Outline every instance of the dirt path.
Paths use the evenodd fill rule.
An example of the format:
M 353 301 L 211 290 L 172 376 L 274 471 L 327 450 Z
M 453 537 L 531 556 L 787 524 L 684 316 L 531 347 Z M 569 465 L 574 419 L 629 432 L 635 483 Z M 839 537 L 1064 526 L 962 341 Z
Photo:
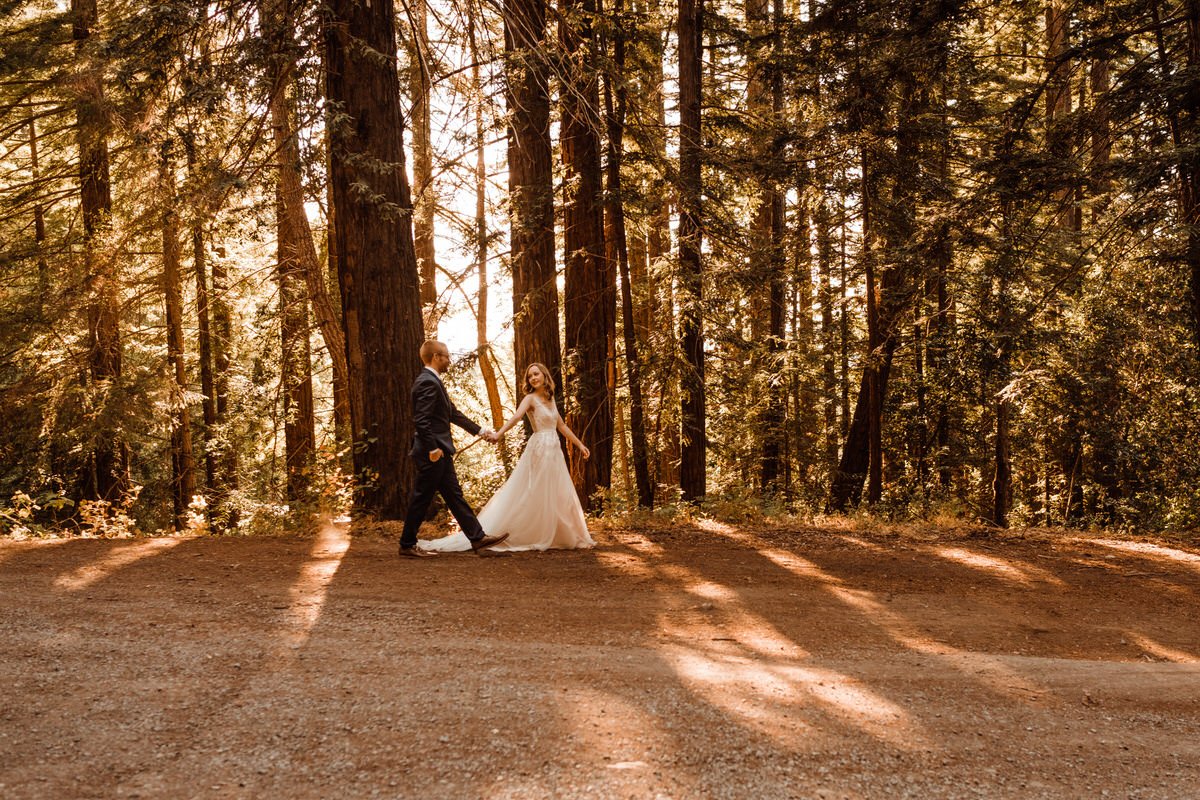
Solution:
M 1193 550 L 1112 540 L 919 539 L 826 530 L 748 532 L 709 522 L 702 529 L 668 532 L 608 531 L 595 551 L 398 561 L 391 540 L 328 528 L 315 538 L 0 541 L 0 797 L 404 798 L 1200 798 L 1200 556 Z

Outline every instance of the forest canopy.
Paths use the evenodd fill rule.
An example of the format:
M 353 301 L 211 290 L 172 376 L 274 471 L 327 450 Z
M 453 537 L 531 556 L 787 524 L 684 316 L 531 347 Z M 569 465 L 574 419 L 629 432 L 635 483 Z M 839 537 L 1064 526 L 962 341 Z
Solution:
M 567 453 L 575 486 L 591 514 L 732 502 L 776 513 L 937 514 L 992 523 L 1194 530 L 1200 523 L 1200 130 L 1200 0 L 949 2 L 942 0 L 608 0 L 372 0 L 167 0 L 20 0 L 0 4 L 0 533 L 55 529 L 256 531 L 322 509 L 401 519 L 412 477 L 410 389 L 423 339 L 448 339 L 457 357 L 447 382 L 469 416 L 498 428 L 519 403 L 525 366 L 540 361 L 553 372 L 561 412 L 593 454 Z M 505 476 L 519 445 L 470 448 L 459 467 L 471 495 L 484 498 Z

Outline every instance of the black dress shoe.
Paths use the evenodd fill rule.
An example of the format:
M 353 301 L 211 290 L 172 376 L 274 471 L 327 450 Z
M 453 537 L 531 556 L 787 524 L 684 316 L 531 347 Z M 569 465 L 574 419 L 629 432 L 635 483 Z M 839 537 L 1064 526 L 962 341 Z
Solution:
M 508 533 L 496 534 L 498 535 L 485 536 L 477 540 L 471 540 L 471 546 L 473 551 L 479 553 L 487 548 L 494 546 L 504 541 L 509 537 Z
M 398 555 L 403 558 L 430 558 L 435 557 L 435 553 L 421 549 L 415 546 L 411 547 L 399 546 Z

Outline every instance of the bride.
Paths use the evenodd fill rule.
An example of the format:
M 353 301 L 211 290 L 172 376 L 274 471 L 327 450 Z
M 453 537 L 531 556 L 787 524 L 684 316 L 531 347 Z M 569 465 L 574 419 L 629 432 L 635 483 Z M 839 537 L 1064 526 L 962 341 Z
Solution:
M 513 415 L 496 433 L 501 437 L 528 413 L 534 431 L 508 480 L 501 486 L 478 515 L 482 528 L 490 534 L 509 533 L 509 538 L 491 550 L 510 551 L 581 548 L 594 546 L 558 440 L 559 432 L 588 459 L 590 452 L 563 421 L 554 402 L 554 384 L 549 372 L 541 363 L 534 363 L 527 368 L 524 384 L 527 392 Z M 418 543 L 422 549 L 440 552 L 467 551 L 471 544 L 462 531 L 439 539 Z

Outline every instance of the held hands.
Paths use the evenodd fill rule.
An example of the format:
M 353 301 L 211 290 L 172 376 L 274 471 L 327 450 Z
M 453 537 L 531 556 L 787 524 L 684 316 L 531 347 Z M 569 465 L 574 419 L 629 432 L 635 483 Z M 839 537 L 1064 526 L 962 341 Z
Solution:
M 499 433 L 491 430 L 486 430 L 481 432 L 480 437 L 489 442 L 494 444 L 499 442 L 502 438 Z

